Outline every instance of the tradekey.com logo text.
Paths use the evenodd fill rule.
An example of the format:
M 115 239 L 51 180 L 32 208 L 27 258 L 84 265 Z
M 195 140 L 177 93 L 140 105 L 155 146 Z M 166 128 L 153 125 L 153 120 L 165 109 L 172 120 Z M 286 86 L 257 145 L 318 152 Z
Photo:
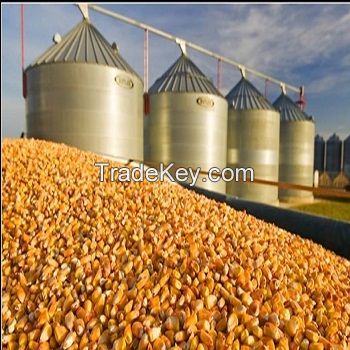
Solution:
M 146 181 L 151 182 L 164 181 L 167 179 L 173 182 L 187 182 L 191 186 L 195 185 L 201 175 L 206 174 L 201 178 L 202 182 L 210 181 L 215 183 L 220 181 L 229 182 L 236 181 L 245 182 L 249 181 L 250 182 L 254 181 L 254 168 L 232 168 L 228 167 L 221 169 L 217 167 L 213 167 L 204 172 L 199 167 L 195 168 L 190 168 L 182 167 L 176 168 L 175 163 L 166 164 L 160 163 L 158 168 L 148 167 L 141 163 L 136 167 L 110 167 L 109 162 L 96 162 L 94 165 L 99 168 L 99 181 L 103 182 L 107 179 L 112 182 L 116 181 L 121 182 L 141 182 Z M 109 173 L 109 177 L 105 176 Z

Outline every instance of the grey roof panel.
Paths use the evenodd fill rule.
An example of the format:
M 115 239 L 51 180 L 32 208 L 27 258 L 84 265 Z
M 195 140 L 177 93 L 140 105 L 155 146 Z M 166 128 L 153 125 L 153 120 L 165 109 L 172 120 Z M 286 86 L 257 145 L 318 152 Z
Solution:
M 193 92 L 206 93 L 221 96 L 221 94 L 211 82 L 197 66 L 185 55 L 181 55 L 160 78 L 157 79 L 154 84 L 150 87 L 149 92 L 151 94 L 155 94 L 165 92 Z
M 59 43 L 55 44 L 48 49 L 27 68 L 50 63 L 69 62 L 99 64 L 117 68 L 121 70 L 126 71 L 137 76 L 135 72 L 130 66 L 112 47 L 97 29 L 87 20 L 84 20 L 73 28 L 70 32 L 65 35 Z
M 320 135 L 318 133 L 315 137 L 315 141 L 317 141 L 324 142 L 324 138 Z
M 334 133 L 328 138 L 327 142 L 340 142 L 340 139 L 338 135 Z
M 243 77 L 230 91 L 226 96 L 227 102 L 228 100 L 229 107 L 238 110 L 275 110 L 271 103 L 255 88 L 253 84 Z
M 313 117 L 309 116 L 298 107 L 298 106 L 290 97 L 283 93 L 281 93 L 281 94 L 273 104 L 273 105 L 280 113 L 281 121 L 303 121 L 307 120 L 309 121 L 313 121 Z

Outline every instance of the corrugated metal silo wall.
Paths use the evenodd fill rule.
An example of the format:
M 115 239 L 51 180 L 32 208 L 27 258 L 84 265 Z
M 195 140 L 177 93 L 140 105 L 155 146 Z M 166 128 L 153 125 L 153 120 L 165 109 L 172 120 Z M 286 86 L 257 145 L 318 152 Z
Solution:
M 344 140 L 343 163 L 344 171 L 346 175 L 350 178 L 350 135 Z
M 280 117 L 278 112 L 270 110 L 236 110 L 230 107 L 228 118 L 229 122 L 228 131 L 228 166 L 232 168 L 250 167 L 254 169 L 254 177 L 260 179 L 274 181 L 278 181 L 279 145 L 279 139 Z M 227 193 L 243 199 L 272 204 L 278 204 L 278 188 L 273 186 L 232 181 L 227 183 Z
M 82 63 L 52 63 L 30 68 L 27 72 L 27 87 L 28 93 L 26 101 L 27 132 L 29 137 L 45 139 L 57 142 L 62 142 L 86 150 L 121 157 L 137 159 L 143 159 L 143 85 L 139 78 L 127 72 L 116 69 L 112 67 Z
M 342 143 L 339 138 L 334 135 L 327 140 L 326 155 L 326 170 L 329 175 L 334 179 L 339 173 L 341 169 L 341 161 Z
M 289 183 L 309 186 L 313 186 L 314 147 L 315 125 L 312 121 L 303 120 L 295 121 L 283 121 L 282 119 L 280 126 L 280 154 L 279 177 L 279 181 Z M 294 202 L 305 200 L 311 200 L 313 197 L 312 192 L 307 191 L 284 189 L 279 189 L 279 199 L 286 202 Z
M 314 170 L 319 170 L 317 171 L 322 172 L 324 171 L 325 153 L 325 140 L 324 142 L 323 138 L 317 138 L 316 136 L 315 140 L 314 147 Z
M 224 98 L 210 94 L 186 92 L 162 92 L 157 94 L 150 94 L 149 137 L 149 153 L 151 161 L 167 164 L 173 162 L 186 167 L 199 167 L 203 170 L 208 170 L 212 167 L 224 168 L 226 166 L 227 144 L 227 102 Z M 216 192 L 225 193 L 226 189 L 226 183 L 222 181 L 216 182 L 207 181 L 203 182 L 206 175 L 200 177 L 196 185 Z

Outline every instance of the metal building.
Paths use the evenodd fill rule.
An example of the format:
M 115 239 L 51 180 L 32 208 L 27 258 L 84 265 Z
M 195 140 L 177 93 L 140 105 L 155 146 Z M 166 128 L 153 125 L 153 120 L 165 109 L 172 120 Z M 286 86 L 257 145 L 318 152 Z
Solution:
M 350 179 L 350 134 L 343 142 L 343 167 L 345 175 L 349 177 Z
M 279 178 L 279 182 L 284 182 L 292 184 L 298 184 L 308 186 L 313 186 L 314 149 L 315 126 L 312 118 L 305 113 L 288 97 L 283 91 L 273 104 L 275 108 L 279 111 L 281 116 L 280 129 Z M 314 198 L 312 192 L 292 189 L 285 189 L 279 188 L 279 200 L 287 202 L 295 202 L 310 201 Z
M 317 170 L 320 172 L 323 172 L 325 168 L 325 142 L 322 136 L 318 135 L 316 135 L 314 143 L 314 171 Z
M 226 97 L 229 106 L 228 119 L 228 147 L 227 162 L 229 167 L 233 168 L 250 167 L 254 169 L 254 177 L 260 179 L 278 182 L 279 150 L 280 116 L 270 102 L 243 76 L 239 83 L 233 87 Z M 227 193 L 238 197 L 244 199 L 272 204 L 278 203 L 278 188 L 274 186 L 258 184 L 254 184 L 250 182 L 237 182 L 236 179 L 227 184 Z
M 150 100 L 149 129 L 149 161 L 167 163 L 173 162 L 181 166 L 196 168 L 199 167 L 204 171 L 214 167 L 224 168 L 226 164 L 227 144 L 227 102 L 202 71 L 183 53 L 175 62 L 153 85 L 149 90 Z M 222 181 L 216 182 L 207 181 L 203 183 L 203 175 L 197 181 L 196 186 L 223 193 L 226 191 L 226 183 Z
M 61 39 L 59 35 L 55 34 L 53 45 L 27 68 L 25 73 L 27 82 L 26 111 L 27 131 L 28 137 L 43 139 L 65 143 L 82 149 L 124 158 L 143 159 L 143 82 L 117 51 L 116 45 L 112 47 L 96 28 L 91 23 L 87 17 Z
M 339 136 L 334 133 L 335 134 L 331 135 L 327 141 L 326 146 L 326 171 L 330 176 L 333 179 L 339 174 L 341 170 L 342 154 L 342 142 L 339 137 Z

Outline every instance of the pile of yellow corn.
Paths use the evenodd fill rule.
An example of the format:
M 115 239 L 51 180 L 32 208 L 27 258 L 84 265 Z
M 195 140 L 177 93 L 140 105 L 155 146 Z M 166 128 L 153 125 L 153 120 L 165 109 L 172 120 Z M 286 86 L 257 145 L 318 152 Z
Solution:
M 348 349 L 350 337 L 350 262 L 311 242 L 241 212 L 170 183 L 151 183 L 99 182 L 99 170 L 93 163 L 101 159 L 96 155 L 58 144 L 31 140 L 4 140 L 2 146 L 2 217 L 3 244 L 2 267 L 2 317 L 4 349 L 100 349 L 188 349 L 192 350 L 219 349 Z

